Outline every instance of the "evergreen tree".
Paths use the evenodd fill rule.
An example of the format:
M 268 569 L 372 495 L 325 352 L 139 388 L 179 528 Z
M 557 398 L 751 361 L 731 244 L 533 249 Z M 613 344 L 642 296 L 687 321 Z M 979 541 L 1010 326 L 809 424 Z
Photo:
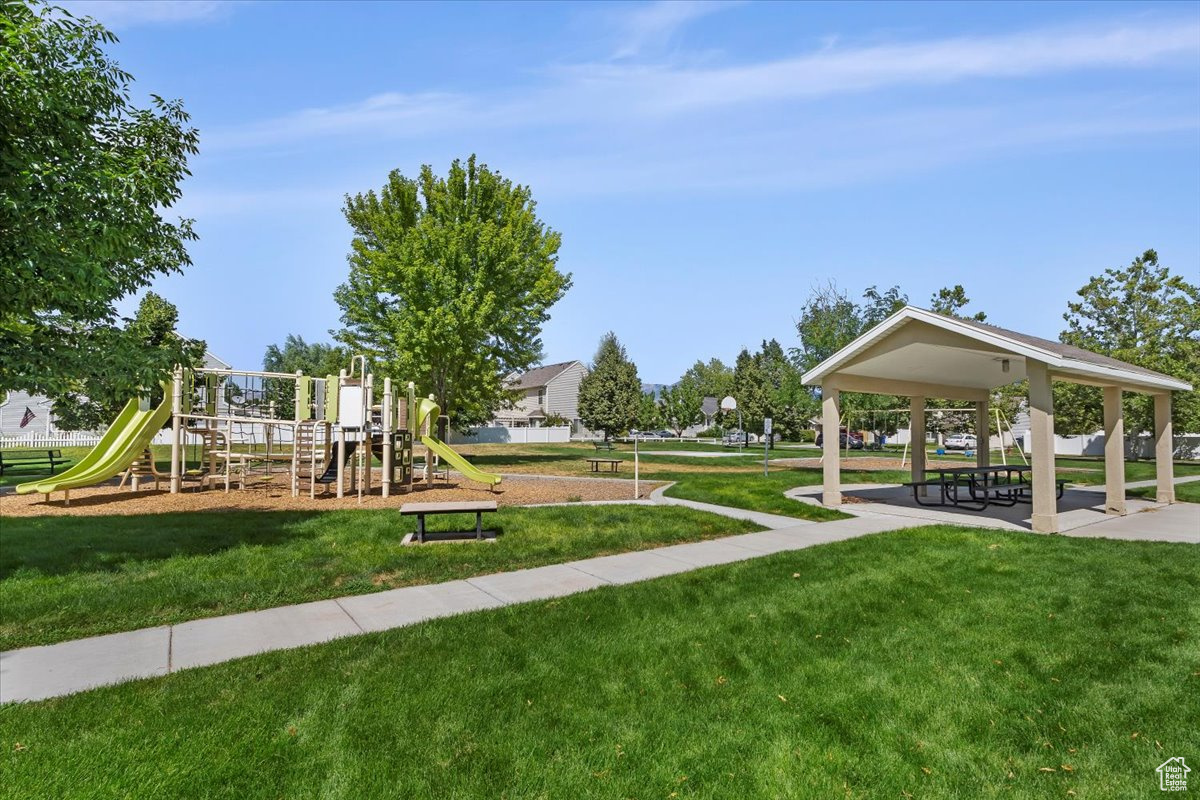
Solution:
M 737 357 L 734 369 L 734 378 L 733 395 L 737 402 L 743 424 L 747 432 L 762 433 L 763 419 L 767 414 L 770 398 L 764 378 L 761 355 L 752 355 L 744 347 Z
M 585 426 L 594 431 L 603 430 L 606 439 L 620 434 L 636 424 L 642 398 L 641 385 L 636 366 L 627 356 L 626 351 L 612 331 L 602 337 L 589 372 L 581 382 L 579 392 L 579 408 L 580 418 Z

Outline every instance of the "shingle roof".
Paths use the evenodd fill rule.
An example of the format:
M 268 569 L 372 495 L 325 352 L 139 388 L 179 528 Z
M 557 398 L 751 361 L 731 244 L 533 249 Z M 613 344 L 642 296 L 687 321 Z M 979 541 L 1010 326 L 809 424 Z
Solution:
M 568 361 L 535 368 L 515 377 L 509 384 L 513 389 L 529 389 L 536 388 L 547 385 L 551 380 L 571 366 L 579 362 L 576 361 Z
M 719 409 L 719 403 L 716 397 L 704 397 L 702 400 L 702 413 L 709 416 L 716 414 Z
M 1030 346 L 1049 351 L 1063 357 L 1096 365 L 1135 372 L 1154 377 L 1171 378 L 1164 374 L 1077 347 L 1057 341 L 1045 339 L 969 319 L 964 319 L 937 314 L 942 317 L 960 322 L 996 335 L 1002 336 Z M 937 312 L 927 312 L 933 314 Z

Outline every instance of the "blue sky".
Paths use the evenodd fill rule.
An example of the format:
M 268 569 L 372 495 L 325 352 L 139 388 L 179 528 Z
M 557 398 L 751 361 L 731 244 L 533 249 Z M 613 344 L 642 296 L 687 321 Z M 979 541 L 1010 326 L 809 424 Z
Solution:
M 391 168 L 412 176 L 424 162 L 439 170 L 472 152 L 508 177 L 531 186 L 543 221 L 564 234 L 559 264 L 575 281 L 543 332 L 547 362 L 590 358 L 602 333 L 615 329 L 648 382 L 673 382 L 696 358 L 732 360 L 740 348 L 774 336 L 786 347 L 796 345 L 794 321 L 813 287 L 831 280 L 857 296 L 866 286 L 898 284 L 920 306 L 940 287 L 960 282 L 993 323 L 1056 339 L 1067 303 L 1089 277 L 1154 247 L 1175 272 L 1200 280 L 1200 3 L 1031 4 L 611 3 L 598 4 L 232 3 L 197 0 L 185 4 L 117 1 L 66 4 L 109 25 L 122 39 L 110 52 L 137 78 L 136 91 L 182 98 L 202 138 L 177 214 L 196 219 L 195 266 L 154 286 L 181 308 L 181 329 L 241 368 L 257 368 L 265 347 L 291 333 L 322 341 L 339 322 L 331 292 L 346 277 L 350 232 L 340 212 L 343 195 L 380 187 Z

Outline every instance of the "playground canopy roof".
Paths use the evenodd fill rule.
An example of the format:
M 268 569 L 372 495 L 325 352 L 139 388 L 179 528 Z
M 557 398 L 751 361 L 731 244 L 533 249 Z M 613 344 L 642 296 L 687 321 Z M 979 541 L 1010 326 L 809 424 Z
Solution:
M 1025 378 L 1027 361 L 1045 363 L 1053 377 L 1077 383 L 1119 387 L 1137 392 L 1160 393 L 1173 390 L 1190 391 L 1193 386 L 1179 379 L 1069 345 L 973 321 L 947 316 L 907 305 L 803 375 L 804 384 L 818 384 L 834 374 L 846 390 L 902 394 L 913 394 L 896 388 L 924 384 L 939 388 L 954 387 L 964 390 L 959 399 L 984 399 L 975 395 Z M 932 392 L 929 396 L 952 396 Z

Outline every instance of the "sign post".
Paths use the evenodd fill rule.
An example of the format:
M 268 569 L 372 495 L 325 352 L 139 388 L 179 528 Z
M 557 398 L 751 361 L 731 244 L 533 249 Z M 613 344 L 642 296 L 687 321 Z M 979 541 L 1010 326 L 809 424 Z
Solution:
M 768 477 L 768 471 L 769 449 L 772 437 L 772 426 L 773 420 L 769 417 L 764 417 L 764 477 Z

